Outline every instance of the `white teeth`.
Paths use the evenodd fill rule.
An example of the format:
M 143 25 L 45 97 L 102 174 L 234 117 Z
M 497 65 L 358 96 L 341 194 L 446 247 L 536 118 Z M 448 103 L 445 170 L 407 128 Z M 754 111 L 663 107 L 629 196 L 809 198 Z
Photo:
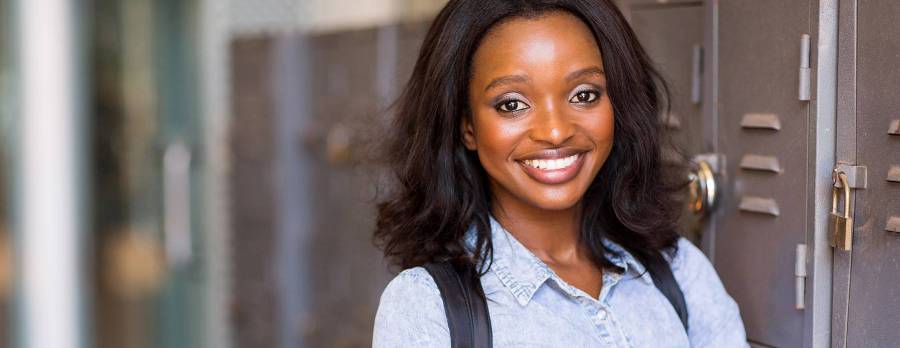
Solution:
M 564 168 L 568 167 L 574 163 L 578 159 L 579 153 L 565 158 L 560 159 L 546 160 L 537 159 L 533 160 L 524 160 L 523 163 L 531 167 L 543 170 L 555 170 Z

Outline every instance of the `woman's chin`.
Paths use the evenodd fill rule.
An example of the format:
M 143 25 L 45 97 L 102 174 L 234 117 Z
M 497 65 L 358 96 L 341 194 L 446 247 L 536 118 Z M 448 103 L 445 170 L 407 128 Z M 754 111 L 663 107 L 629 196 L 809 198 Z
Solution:
M 562 211 L 571 209 L 577 205 L 581 199 L 581 195 L 569 195 L 565 197 L 559 197 L 547 196 L 535 197 L 535 199 L 531 200 L 532 205 L 538 209 L 550 211 Z

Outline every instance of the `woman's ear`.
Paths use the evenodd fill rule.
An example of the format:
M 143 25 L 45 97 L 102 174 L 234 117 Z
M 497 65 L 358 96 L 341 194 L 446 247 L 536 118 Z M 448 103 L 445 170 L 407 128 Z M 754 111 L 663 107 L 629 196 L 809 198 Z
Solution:
M 462 128 L 461 126 L 463 145 L 469 150 L 475 151 L 477 148 L 475 138 L 474 129 L 471 120 L 471 116 L 464 116 L 462 119 Z

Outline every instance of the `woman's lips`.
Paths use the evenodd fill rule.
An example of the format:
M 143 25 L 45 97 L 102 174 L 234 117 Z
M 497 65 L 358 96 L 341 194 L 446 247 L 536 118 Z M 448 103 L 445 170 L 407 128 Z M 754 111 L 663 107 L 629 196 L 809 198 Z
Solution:
M 573 179 L 579 172 L 583 164 L 586 152 L 579 152 L 571 155 L 567 157 L 519 160 L 517 163 L 522 166 L 527 175 L 538 182 L 551 185 L 564 183 Z

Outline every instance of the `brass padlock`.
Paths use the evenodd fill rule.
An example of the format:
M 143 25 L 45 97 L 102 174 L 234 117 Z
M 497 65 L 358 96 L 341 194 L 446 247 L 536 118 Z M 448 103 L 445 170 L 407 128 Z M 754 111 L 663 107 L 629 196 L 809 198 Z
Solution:
M 835 172 L 836 179 L 840 180 L 841 187 L 832 187 L 832 210 L 830 215 L 833 220 L 834 230 L 830 236 L 829 240 L 832 247 L 838 248 L 845 251 L 851 251 L 853 226 L 853 219 L 850 210 L 850 187 L 848 183 L 847 174 L 843 172 Z M 843 191 L 844 195 L 844 208 L 843 215 L 837 212 L 837 207 L 839 196 L 838 191 Z

